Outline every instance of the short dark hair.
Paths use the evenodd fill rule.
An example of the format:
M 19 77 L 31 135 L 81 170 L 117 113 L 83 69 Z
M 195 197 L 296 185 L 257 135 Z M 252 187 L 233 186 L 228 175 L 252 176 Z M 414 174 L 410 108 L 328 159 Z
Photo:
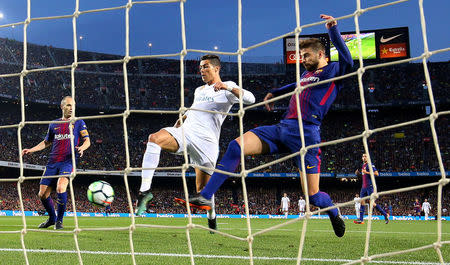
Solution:
M 299 48 L 302 49 L 311 48 L 316 52 L 320 51 L 320 50 L 325 52 L 325 47 L 323 43 L 317 38 L 308 38 L 310 39 L 302 40 L 300 42 Z
M 221 65 L 219 56 L 212 54 L 206 54 L 201 57 L 201 60 L 209 60 L 210 63 L 215 66 L 219 66 L 220 67 Z

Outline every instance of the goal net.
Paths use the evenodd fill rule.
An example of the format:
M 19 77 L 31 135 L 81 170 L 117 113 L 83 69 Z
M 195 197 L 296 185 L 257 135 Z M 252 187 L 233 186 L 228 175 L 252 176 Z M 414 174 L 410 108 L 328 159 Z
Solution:
M 185 106 L 185 59 L 188 54 L 211 53 L 226 56 L 236 56 L 238 69 L 238 85 L 243 88 L 243 55 L 250 50 L 281 40 L 285 37 L 295 35 L 296 58 L 299 58 L 299 37 L 304 29 L 324 24 L 328 21 L 320 21 L 308 24 L 301 24 L 299 0 L 295 1 L 295 9 L 296 27 L 284 34 L 247 47 L 243 47 L 242 34 L 242 0 L 237 1 L 238 19 L 237 46 L 235 51 L 228 52 L 213 50 L 190 49 L 186 44 L 185 11 L 186 0 L 136 1 L 129 0 L 126 5 L 92 10 L 79 10 L 79 0 L 75 0 L 75 11 L 71 14 L 47 17 L 31 17 L 31 0 L 27 0 L 27 16 L 25 21 L 0 25 L 0 29 L 23 25 L 23 57 L 22 70 L 14 73 L 0 74 L 0 78 L 20 77 L 20 97 L 21 121 L 17 124 L 1 125 L 0 129 L 17 129 L 18 147 L 20 166 L 20 174 L 18 178 L 2 178 L 1 182 L 16 182 L 23 226 L 17 231 L 0 231 L 0 234 L 13 233 L 20 235 L 23 257 L 26 264 L 30 264 L 26 239 L 29 232 L 50 233 L 72 233 L 79 264 L 83 264 L 83 253 L 87 252 L 80 248 L 79 235 L 86 231 L 129 231 L 129 256 L 133 264 L 136 264 L 135 242 L 133 236 L 137 229 L 143 228 L 162 229 L 185 229 L 188 249 L 186 256 L 190 258 L 190 264 L 196 264 L 196 258 L 203 255 L 194 252 L 192 234 L 193 229 L 211 230 L 206 227 L 193 222 L 191 210 L 187 208 L 188 216 L 186 226 L 177 226 L 137 224 L 128 179 L 132 172 L 140 172 L 143 168 L 131 167 L 127 119 L 133 113 L 151 114 L 157 113 L 170 114 L 178 114 L 180 119 L 189 108 Z M 296 263 L 301 264 L 304 260 L 304 249 L 308 228 L 313 214 L 322 213 L 332 208 L 328 208 L 312 211 L 308 196 L 306 196 L 306 214 L 302 216 L 256 232 L 252 228 L 246 182 L 247 175 L 287 160 L 295 156 L 301 156 L 301 170 L 305 172 L 305 154 L 312 148 L 337 145 L 356 140 L 361 142 L 364 147 L 364 152 L 370 154 L 368 140 L 373 134 L 424 122 L 429 122 L 441 178 L 437 182 L 386 191 L 378 192 L 370 155 L 368 159 L 371 179 L 374 187 L 373 195 L 361 199 L 370 200 L 364 250 L 359 259 L 341 262 L 347 264 L 365 264 L 384 257 L 394 256 L 427 249 L 434 249 L 441 265 L 445 262 L 441 248 L 450 241 L 442 241 L 442 224 L 441 217 L 443 194 L 443 187 L 449 183 L 444 167 L 435 126 L 435 122 L 439 116 L 448 115 L 450 111 L 437 112 L 427 62 L 432 55 L 450 51 L 450 48 L 429 51 L 425 15 L 423 7 L 423 0 L 419 0 L 418 4 L 424 49 L 420 56 L 402 60 L 370 65 L 365 65 L 361 55 L 359 58 L 359 66 L 357 70 L 339 77 L 304 86 L 300 86 L 300 61 L 296 61 L 296 76 L 297 88 L 292 92 L 272 99 L 268 102 L 275 102 L 294 95 L 298 97 L 303 90 L 309 87 L 353 77 L 357 77 L 361 105 L 361 109 L 364 131 L 353 136 L 309 146 L 305 146 L 302 120 L 298 119 L 303 147 L 297 152 L 253 168 L 246 168 L 245 157 L 241 154 L 241 171 L 230 176 L 241 178 L 246 218 L 247 234 L 244 238 L 225 231 L 215 231 L 219 235 L 248 243 L 248 262 L 253 265 L 258 258 L 254 251 L 254 241 L 262 235 L 295 223 L 302 223 L 300 239 Z M 39 124 L 46 125 L 56 122 L 50 120 L 30 121 L 25 114 L 26 96 L 24 83 L 30 74 L 53 71 L 70 71 L 71 95 L 74 99 L 77 92 L 76 71 L 79 67 L 97 64 L 122 64 L 125 110 L 118 114 L 89 116 L 76 116 L 75 107 L 69 123 L 73 124 L 80 119 L 86 120 L 116 118 L 121 118 L 123 126 L 126 168 L 116 171 L 99 170 L 87 172 L 77 170 L 75 159 L 75 151 L 72 143 L 72 161 L 74 170 L 70 176 L 69 189 L 75 229 L 68 231 L 46 231 L 29 228 L 25 215 L 22 188 L 24 182 L 41 178 L 41 176 L 25 176 L 22 155 L 24 134 L 23 130 L 26 126 Z M 437 189 L 437 230 L 434 243 L 393 252 L 369 254 L 371 244 L 373 203 L 380 196 L 431 187 Z M 421 59 L 431 108 L 430 114 L 423 118 L 377 128 L 369 128 L 363 76 L 367 70 L 415 61 Z M 123 176 L 130 214 L 129 225 L 120 227 L 83 228 L 79 223 L 77 212 L 77 202 L 73 187 L 73 180 L 81 175 L 95 174 L 100 175 L 119 172 Z M 179 57 L 180 70 L 179 75 L 180 86 L 179 91 L 181 101 L 179 110 L 135 110 L 131 108 L 128 75 L 130 62 L 137 60 L 162 58 Z M 168 3 L 179 3 L 182 50 L 172 54 L 154 54 L 135 56 L 130 56 L 130 11 L 144 5 L 161 5 Z M 80 17 L 90 13 L 106 12 L 113 10 L 125 10 L 125 55 L 119 60 L 79 61 L 77 21 Z M 53 67 L 29 68 L 28 55 L 28 42 L 29 26 L 36 21 L 63 19 L 72 18 L 73 38 L 73 60 L 71 64 Z M 347 15 L 335 18 L 336 20 L 353 19 L 357 35 L 360 36 L 359 18 L 368 12 L 382 8 L 393 8 L 406 0 L 396 1 L 361 9 L 361 0 L 356 0 L 356 9 Z M 239 103 L 239 111 L 227 114 L 238 117 L 240 137 L 244 134 L 244 118 L 246 111 L 263 106 L 265 101 L 244 107 L 242 98 Z M 190 166 L 187 152 L 185 147 L 184 152 L 184 164 L 166 169 L 181 170 L 185 199 L 189 201 L 186 172 Z M 353 205 L 354 201 L 336 204 L 333 208 Z M 358 52 L 362 55 L 361 37 L 358 37 Z M 297 112 L 301 111 L 297 100 Z M 301 176 L 306 184 L 306 176 Z M 73 131 L 71 126 L 70 133 L 73 137 Z M 53 179 L 60 176 L 48 176 Z

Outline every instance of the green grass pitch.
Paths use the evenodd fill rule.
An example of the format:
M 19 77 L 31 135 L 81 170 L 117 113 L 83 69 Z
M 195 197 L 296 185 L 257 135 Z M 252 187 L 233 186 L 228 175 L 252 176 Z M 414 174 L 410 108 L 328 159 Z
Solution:
M 350 220 L 346 220 L 347 231 L 343 238 L 338 238 L 334 235 L 329 220 L 309 220 L 308 224 L 302 264 L 340 264 L 363 257 L 367 224 L 357 225 Z M 189 252 L 187 242 L 186 229 L 163 229 L 138 227 L 133 233 L 133 238 L 137 264 L 190 264 Z M 437 221 L 392 221 L 387 225 L 382 221 L 373 221 L 369 255 L 415 248 L 433 243 L 437 238 Z M 130 254 L 129 231 L 107 231 L 82 231 L 78 236 L 84 264 L 133 264 Z M 249 264 L 249 249 L 246 241 L 240 241 L 199 229 L 192 229 L 190 235 L 192 242 L 195 264 Z M 303 220 L 255 237 L 253 247 L 255 264 L 296 264 Z M 31 264 L 78 264 L 73 233 L 47 233 L 28 231 L 25 237 L 25 246 L 29 249 L 28 256 Z M 1 264 L 26 264 L 21 248 L 20 234 L 0 234 L 0 248 Z M 439 260 L 435 250 L 431 248 L 417 252 L 376 259 L 375 262 L 383 264 L 438 264 Z M 130 218 L 108 217 L 85 217 L 78 219 L 80 228 L 117 227 L 127 227 L 132 222 Z M 246 219 L 217 219 L 219 230 L 241 237 L 247 237 Z M 185 226 L 188 219 L 178 218 L 136 218 L 136 223 L 177 226 Z M 0 231 L 18 231 L 22 229 L 22 217 L 0 217 Z M 254 232 L 285 222 L 287 220 L 259 219 L 251 219 L 251 225 Z M 34 228 L 46 218 L 40 217 L 26 217 L 28 229 Z M 450 241 L 450 224 L 444 221 L 442 228 L 442 241 Z M 71 231 L 74 227 L 74 218 L 66 217 L 64 223 L 65 227 L 63 231 Z M 444 245 L 441 249 L 445 262 L 450 262 L 450 245 Z M 193 223 L 206 225 L 206 219 L 193 219 Z

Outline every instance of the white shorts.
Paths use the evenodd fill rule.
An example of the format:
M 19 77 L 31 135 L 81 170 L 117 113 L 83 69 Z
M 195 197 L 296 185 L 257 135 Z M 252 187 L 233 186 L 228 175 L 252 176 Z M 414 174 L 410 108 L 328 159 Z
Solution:
M 303 206 L 304 207 L 299 207 L 299 211 L 302 212 L 306 211 L 305 210 L 305 207 Z
M 219 152 L 219 147 L 218 143 L 213 142 L 204 140 L 204 138 L 198 137 L 191 131 L 185 129 L 184 134 L 186 139 L 183 141 L 182 127 L 174 128 L 176 127 L 165 127 L 163 129 L 170 133 L 175 139 L 178 143 L 179 149 L 174 153 L 178 155 L 183 155 L 184 143 L 186 144 L 187 153 L 191 164 L 198 165 L 210 168 L 210 170 L 200 169 L 211 176 L 214 171 Z
M 282 207 L 282 211 L 285 212 L 289 211 L 288 210 L 288 207 Z

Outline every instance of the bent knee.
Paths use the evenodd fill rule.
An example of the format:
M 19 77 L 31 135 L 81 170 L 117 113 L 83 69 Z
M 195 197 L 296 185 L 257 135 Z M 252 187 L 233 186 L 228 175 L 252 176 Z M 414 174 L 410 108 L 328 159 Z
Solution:
M 150 142 L 154 143 L 158 145 L 162 145 L 160 144 L 164 141 L 165 137 L 160 133 L 160 130 L 159 132 L 150 134 L 148 138 L 148 142 Z
M 68 187 L 57 187 L 56 192 L 58 193 L 62 193 L 66 192 L 67 188 Z
M 38 195 L 39 199 L 43 200 L 47 198 L 48 196 L 49 195 L 45 193 L 47 192 L 38 192 Z
M 153 142 L 153 144 L 156 140 L 157 136 L 154 135 L 156 134 L 150 134 L 148 137 L 148 142 Z

